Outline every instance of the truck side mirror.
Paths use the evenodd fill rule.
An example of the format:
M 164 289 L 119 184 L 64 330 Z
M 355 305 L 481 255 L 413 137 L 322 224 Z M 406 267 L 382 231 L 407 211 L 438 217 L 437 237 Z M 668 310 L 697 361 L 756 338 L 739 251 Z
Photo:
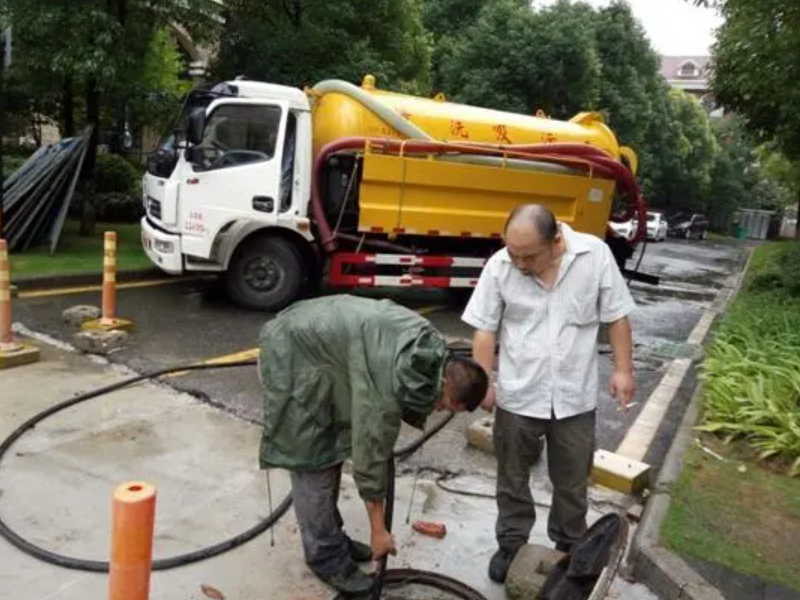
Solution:
M 205 123 L 205 108 L 196 108 L 189 116 L 187 127 L 187 138 L 190 143 L 194 145 L 200 144 L 202 140 Z
M 203 155 L 203 149 L 197 146 L 193 146 L 185 150 L 185 157 L 187 162 L 194 165 L 199 165 L 202 163 Z

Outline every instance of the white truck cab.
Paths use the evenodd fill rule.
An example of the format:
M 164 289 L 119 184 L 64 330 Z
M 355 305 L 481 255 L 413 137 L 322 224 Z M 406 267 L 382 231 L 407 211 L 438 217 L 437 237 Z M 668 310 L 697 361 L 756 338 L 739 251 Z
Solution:
M 312 150 L 311 113 L 307 96 L 299 89 L 264 83 L 237 80 L 220 84 L 209 90 L 198 90 L 189 94 L 175 131 L 164 139 L 150 161 L 143 182 L 143 198 L 146 214 L 141 220 L 143 246 L 150 259 L 165 272 L 176 274 L 192 271 L 224 272 L 227 292 L 239 303 L 256 308 L 284 305 L 284 297 L 296 296 L 313 259 L 312 236 L 307 212 L 310 194 Z

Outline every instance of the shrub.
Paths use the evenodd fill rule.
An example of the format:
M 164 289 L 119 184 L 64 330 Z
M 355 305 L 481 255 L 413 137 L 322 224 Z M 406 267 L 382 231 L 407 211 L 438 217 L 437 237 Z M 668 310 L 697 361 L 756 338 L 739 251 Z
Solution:
M 763 255 L 758 262 L 752 265 L 756 272 L 752 274 L 748 287 L 748 291 L 761 292 L 780 292 L 793 297 L 800 297 L 800 242 L 783 242 L 774 245 L 770 248 L 759 249 Z
M 97 221 L 116 223 L 121 222 L 132 223 L 138 221 L 144 214 L 144 210 L 140 196 L 132 196 L 128 194 L 115 193 L 95 194 L 93 204 Z
M 789 474 L 800 475 L 800 299 L 800 244 L 792 242 L 765 245 L 756 249 L 750 268 L 748 288 L 741 292 L 720 325 L 702 368 L 702 374 L 706 382 L 704 401 L 704 422 L 698 429 L 713 432 L 728 439 L 745 438 L 758 451 L 761 458 L 779 456 L 790 461 Z
M 97 194 L 118 193 L 136 195 L 139 185 L 139 173 L 126 159 L 119 155 L 113 154 L 98 154 L 95 169 L 95 189 Z
M 790 242 L 787 248 L 780 258 L 780 262 L 782 282 L 782 286 L 786 292 L 792 296 L 800 297 L 800 242 Z

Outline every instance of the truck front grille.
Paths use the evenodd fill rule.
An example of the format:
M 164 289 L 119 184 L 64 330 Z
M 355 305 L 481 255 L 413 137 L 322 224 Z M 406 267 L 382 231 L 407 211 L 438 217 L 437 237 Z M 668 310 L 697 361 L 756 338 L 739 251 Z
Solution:
M 148 196 L 148 213 L 153 217 L 161 221 L 162 216 L 161 207 L 161 202 L 152 197 Z

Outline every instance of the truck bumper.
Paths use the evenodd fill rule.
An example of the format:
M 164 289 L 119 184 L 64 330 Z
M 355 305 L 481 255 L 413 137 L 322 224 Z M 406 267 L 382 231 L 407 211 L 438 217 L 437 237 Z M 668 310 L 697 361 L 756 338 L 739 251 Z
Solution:
M 143 248 L 148 257 L 154 264 L 167 273 L 178 275 L 183 274 L 183 262 L 181 248 L 181 239 L 180 235 L 167 233 L 151 225 L 146 216 L 141 219 L 141 239 Z

